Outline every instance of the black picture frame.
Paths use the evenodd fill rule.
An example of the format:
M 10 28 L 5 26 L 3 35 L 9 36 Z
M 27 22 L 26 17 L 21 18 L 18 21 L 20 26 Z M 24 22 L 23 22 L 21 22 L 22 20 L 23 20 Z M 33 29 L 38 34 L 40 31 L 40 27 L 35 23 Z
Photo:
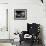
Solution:
M 14 9 L 14 20 L 26 20 L 27 18 L 27 9 Z

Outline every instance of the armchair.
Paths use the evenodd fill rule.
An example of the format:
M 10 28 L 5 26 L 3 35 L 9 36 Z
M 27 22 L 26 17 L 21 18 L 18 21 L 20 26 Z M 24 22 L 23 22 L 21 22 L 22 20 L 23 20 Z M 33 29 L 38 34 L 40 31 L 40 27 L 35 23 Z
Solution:
M 40 28 L 40 24 L 33 23 L 31 24 L 27 23 L 27 31 L 22 31 L 22 34 L 18 35 L 20 36 L 20 45 L 22 41 L 25 41 L 24 35 L 27 34 L 31 35 L 32 36 L 29 40 L 32 45 L 33 45 L 34 42 L 39 43 L 39 38 Z M 28 39 L 27 37 L 26 40 Z

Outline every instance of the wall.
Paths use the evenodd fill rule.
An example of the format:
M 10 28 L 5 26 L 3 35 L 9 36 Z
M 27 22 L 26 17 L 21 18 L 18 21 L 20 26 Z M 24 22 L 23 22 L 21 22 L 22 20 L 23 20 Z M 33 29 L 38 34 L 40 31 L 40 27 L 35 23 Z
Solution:
M 7 0 L 0 0 L 0 3 L 7 3 L 9 1 Z
M 7 1 L 5 0 L 0 0 L 0 27 L 1 29 L 2 27 L 2 32 L 0 28 L 0 40 L 1 39 L 9 39 L 9 30 L 7 33 L 6 28 L 7 27 L 6 23 L 7 17 L 6 19 L 7 15 L 7 10 L 5 9 L 8 9 L 8 5 L 6 4 L 1 4 L 3 3 L 7 3 Z M 0 46 L 13 46 L 9 43 L 0 43 Z
M 7 13 L 8 5 L 6 4 L 1 4 L 0 2 L 0 39 L 8 39 L 9 37 L 9 32 L 5 31 L 7 30 Z

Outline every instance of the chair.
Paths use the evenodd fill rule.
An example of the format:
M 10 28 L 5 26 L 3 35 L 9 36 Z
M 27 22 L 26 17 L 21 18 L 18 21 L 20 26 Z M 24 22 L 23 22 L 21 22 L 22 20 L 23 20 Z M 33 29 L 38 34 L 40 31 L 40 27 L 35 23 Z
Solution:
M 39 38 L 40 28 L 40 24 L 33 23 L 31 24 L 27 23 L 27 31 L 22 31 L 22 34 L 18 35 L 20 36 L 20 45 L 22 41 L 25 41 L 24 35 L 27 34 L 31 35 L 32 37 L 28 40 L 31 41 L 32 46 L 34 42 L 38 42 L 39 44 Z M 27 37 L 26 41 L 28 39 Z

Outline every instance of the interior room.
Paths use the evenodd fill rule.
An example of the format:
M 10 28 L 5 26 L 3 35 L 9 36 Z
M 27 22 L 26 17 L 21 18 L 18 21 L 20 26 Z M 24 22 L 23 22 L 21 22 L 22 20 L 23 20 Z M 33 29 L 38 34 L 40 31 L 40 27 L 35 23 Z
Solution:
M 46 46 L 46 0 L 0 0 L 0 46 L 42 46 Z M 37 45 L 38 43 L 40 45 Z M 36 45 L 35 45 L 35 44 L 36 44 Z

